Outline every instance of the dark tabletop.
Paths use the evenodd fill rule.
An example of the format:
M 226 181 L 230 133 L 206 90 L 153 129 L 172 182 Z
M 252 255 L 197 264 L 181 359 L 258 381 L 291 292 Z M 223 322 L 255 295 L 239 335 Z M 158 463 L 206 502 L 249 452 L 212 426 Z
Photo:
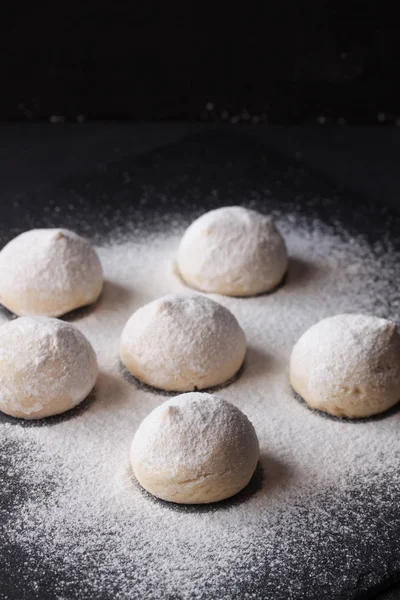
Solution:
M 5 204 L 14 196 L 54 183 L 64 175 L 91 167 L 95 168 L 97 164 L 119 159 L 124 156 L 151 150 L 179 140 L 213 126 L 193 123 L 107 123 L 58 124 L 0 123 L 0 199 Z M 312 127 L 244 126 L 224 126 L 223 128 L 259 138 L 270 148 L 302 162 L 330 179 L 333 183 L 364 195 L 377 203 L 387 203 L 400 210 L 400 127 Z

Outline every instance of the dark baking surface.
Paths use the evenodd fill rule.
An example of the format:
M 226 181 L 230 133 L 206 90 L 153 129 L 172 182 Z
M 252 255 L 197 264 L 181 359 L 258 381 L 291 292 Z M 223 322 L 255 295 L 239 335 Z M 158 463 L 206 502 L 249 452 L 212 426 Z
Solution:
M 258 208 L 266 210 L 294 210 L 311 219 L 315 216 L 324 221 L 343 223 L 350 231 L 365 233 L 371 241 L 380 239 L 384 231 L 389 231 L 395 248 L 400 246 L 400 175 L 398 170 L 400 130 L 391 129 L 349 130 L 274 128 L 243 128 L 183 124 L 138 124 L 42 125 L 4 125 L 0 127 L 0 203 L 1 207 L 0 234 L 1 244 L 23 230 L 34 227 L 64 225 L 99 241 L 115 230 L 134 231 L 137 224 L 153 229 L 160 228 L 174 214 L 198 214 L 212 207 L 250 201 Z M 330 548 L 332 555 L 321 555 L 318 565 L 322 582 L 324 571 L 339 567 L 343 552 L 352 558 L 359 571 L 358 586 L 335 596 L 324 589 L 318 597 L 318 576 L 310 585 L 305 572 L 303 581 L 296 581 L 297 598 L 342 599 L 373 598 L 392 600 L 400 596 L 394 587 L 387 595 L 382 591 L 400 579 L 400 518 L 397 492 L 386 487 L 383 476 L 380 496 L 384 505 L 373 507 L 362 496 L 346 497 L 346 502 L 353 503 L 371 521 L 376 520 L 376 536 L 363 540 L 336 536 L 337 548 Z M 22 551 L 0 536 L 0 597 L 8 600 L 53 599 L 57 568 L 51 574 L 33 562 L 26 563 Z M 35 493 L 34 481 L 28 485 L 22 471 L 11 480 L 6 478 L 8 448 L 1 447 L 2 459 L 0 467 L 0 534 L 2 516 L 28 493 Z M 65 600 L 80 598 L 79 589 L 71 586 Z M 35 582 L 36 592 L 23 586 L 30 576 Z M 259 598 L 273 598 L 259 589 Z M 25 578 L 18 576 L 21 569 L 25 569 Z M 384 511 L 384 519 L 380 522 L 380 511 Z M 365 493 L 374 496 L 372 488 Z

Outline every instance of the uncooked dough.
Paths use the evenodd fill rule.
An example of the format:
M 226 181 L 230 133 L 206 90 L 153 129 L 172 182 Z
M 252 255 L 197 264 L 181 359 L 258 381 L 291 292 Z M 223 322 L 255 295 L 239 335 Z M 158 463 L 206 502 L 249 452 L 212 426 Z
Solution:
M 188 285 L 202 291 L 231 296 L 251 296 L 272 290 L 280 283 L 288 267 L 288 257 L 285 243 L 271 218 L 255 211 L 236 206 L 211 210 L 193 222 L 186 231 L 181 241 L 178 252 L 177 265 L 181 276 Z
M 400 337 L 395 323 L 385 319 L 359 314 L 342 314 L 322 320 L 314 325 L 303 334 L 293 348 L 290 364 L 290 376 L 292 387 L 310 406 L 333 415 L 353 418 L 366 417 L 383 412 L 397 403 L 400 399 Z
M 25 315 L 60 316 L 79 307 L 93 303 L 100 295 L 103 284 L 103 274 L 101 264 L 95 251 L 87 241 L 78 235 L 66 229 L 34 229 L 21 234 L 9 242 L 0 253 L 0 303 L 17 315 Z
M 208 388 L 226 382 L 238 371 L 242 364 L 246 353 L 246 342 L 245 335 L 233 314 L 225 307 L 204 296 L 191 294 L 170 294 L 147 304 L 135 312 L 127 323 L 122 333 L 120 351 L 121 360 L 132 374 L 145 383 L 160 389 L 175 391 L 186 391 Z
M 208 503 L 220 501 L 236 494 L 248 484 L 255 470 L 259 457 L 259 443 L 253 426 L 247 417 L 234 405 L 217 396 L 204 393 L 192 392 L 175 397 L 160 405 L 144 419 L 134 437 L 131 449 L 131 461 L 134 473 L 140 484 L 153 495 L 168 501 L 187 504 L 192 503 Z
M 9 415 L 26 419 L 36 419 L 58 414 L 71 409 L 87 397 L 95 384 L 98 372 L 96 356 L 92 346 L 82 333 L 73 325 L 56 319 L 43 317 L 21 317 L 0 326 L 0 410 Z

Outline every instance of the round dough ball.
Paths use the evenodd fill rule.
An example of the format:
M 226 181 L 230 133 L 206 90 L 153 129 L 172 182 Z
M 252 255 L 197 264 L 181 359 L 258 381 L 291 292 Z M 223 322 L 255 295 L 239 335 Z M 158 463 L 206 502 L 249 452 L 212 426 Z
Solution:
M 189 294 L 170 294 L 154 301 L 137 310 L 128 321 L 122 333 L 120 349 L 121 360 L 132 374 L 145 383 L 157 388 L 173 391 L 188 391 L 207 388 L 221 384 L 230 379 L 241 368 L 246 352 L 246 342 L 245 335 L 235 317 L 228 309 L 206 297 Z
M 245 487 L 253 476 L 259 457 L 259 443 L 253 426 L 246 416 L 234 405 L 215 395 L 192 392 L 172 398 L 155 409 L 144 419 L 134 437 L 131 449 L 131 461 L 134 473 L 140 484 L 152 494 L 164 500 L 184 504 L 195 504 L 216 502 L 233 496 Z
M 272 290 L 280 283 L 288 267 L 288 257 L 285 243 L 271 218 L 249 209 L 236 206 L 211 210 L 193 222 L 186 231 L 181 241 L 178 252 L 177 265 L 183 279 L 189 286 L 203 291 L 231 296 L 251 296 Z
M 29 419 L 36 419 L 58 414 L 73 408 L 88 396 L 96 381 L 98 370 L 95 352 L 85 336 L 73 325 L 56 319 L 41 317 L 20 317 L 0 327 L 0 410 L 9 415 Z
M 29 315 L 60 316 L 79 307 L 93 303 L 100 295 L 103 284 L 103 274 L 101 264 L 95 251 L 88 242 L 78 235 L 65 229 L 34 229 L 21 234 L 8 243 L 0 253 L 0 303 L 17 315 Z
M 303 334 L 293 348 L 290 364 L 290 376 L 292 387 L 311 407 L 338 416 L 353 418 L 367 417 L 387 410 L 400 400 L 400 338 L 395 323 L 381 318 L 357 314 L 342 314 L 322 320 L 313 326 Z

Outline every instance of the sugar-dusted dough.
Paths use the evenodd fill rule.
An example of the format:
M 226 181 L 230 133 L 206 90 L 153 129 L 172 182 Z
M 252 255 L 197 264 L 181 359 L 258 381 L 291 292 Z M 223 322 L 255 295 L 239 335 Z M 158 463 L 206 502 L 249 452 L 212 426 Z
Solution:
M 288 257 L 285 243 L 271 218 L 255 211 L 237 206 L 216 209 L 206 213 L 192 223 L 186 231 L 179 246 L 177 264 L 181 277 L 190 286 L 201 291 L 231 296 L 251 296 L 272 290 L 280 283 L 288 267 Z
M 58 414 L 71 409 L 85 399 L 94 386 L 98 372 L 96 356 L 92 346 L 82 333 L 73 325 L 56 319 L 43 317 L 21 317 L 0 326 L 0 410 L 9 415 L 27 419 L 36 419 Z
M 132 374 L 145 383 L 160 389 L 175 391 L 186 391 L 208 388 L 226 382 L 238 371 L 242 364 L 246 353 L 246 342 L 245 335 L 234 315 L 220 304 L 204 296 L 192 294 L 170 294 L 147 304 L 135 312 L 126 324 L 121 337 L 120 352 L 121 360 Z
M 259 443 L 253 426 L 247 417 L 234 405 L 217 396 L 204 393 L 193 392 L 180 395 L 171 399 L 159 406 L 144 419 L 134 437 L 131 449 L 131 461 L 135 475 L 141 485 L 152 494 L 165 500 L 178 503 L 207 503 L 216 502 L 230 497 L 237 493 L 248 484 L 255 470 L 259 457 Z
M 56 317 L 82 306 L 90 304 L 97 300 L 101 292 L 103 284 L 103 273 L 101 264 L 95 251 L 87 241 L 78 235 L 66 229 L 34 229 L 23 233 L 9 242 L 0 252 L 0 303 L 17 315 L 38 315 Z
M 292 387 L 311 407 L 334 415 L 352 418 L 366 417 L 383 412 L 397 403 L 400 399 L 400 337 L 395 323 L 385 319 L 359 314 L 343 314 L 321 320 L 303 334 L 293 348 L 290 363 L 290 376 Z

